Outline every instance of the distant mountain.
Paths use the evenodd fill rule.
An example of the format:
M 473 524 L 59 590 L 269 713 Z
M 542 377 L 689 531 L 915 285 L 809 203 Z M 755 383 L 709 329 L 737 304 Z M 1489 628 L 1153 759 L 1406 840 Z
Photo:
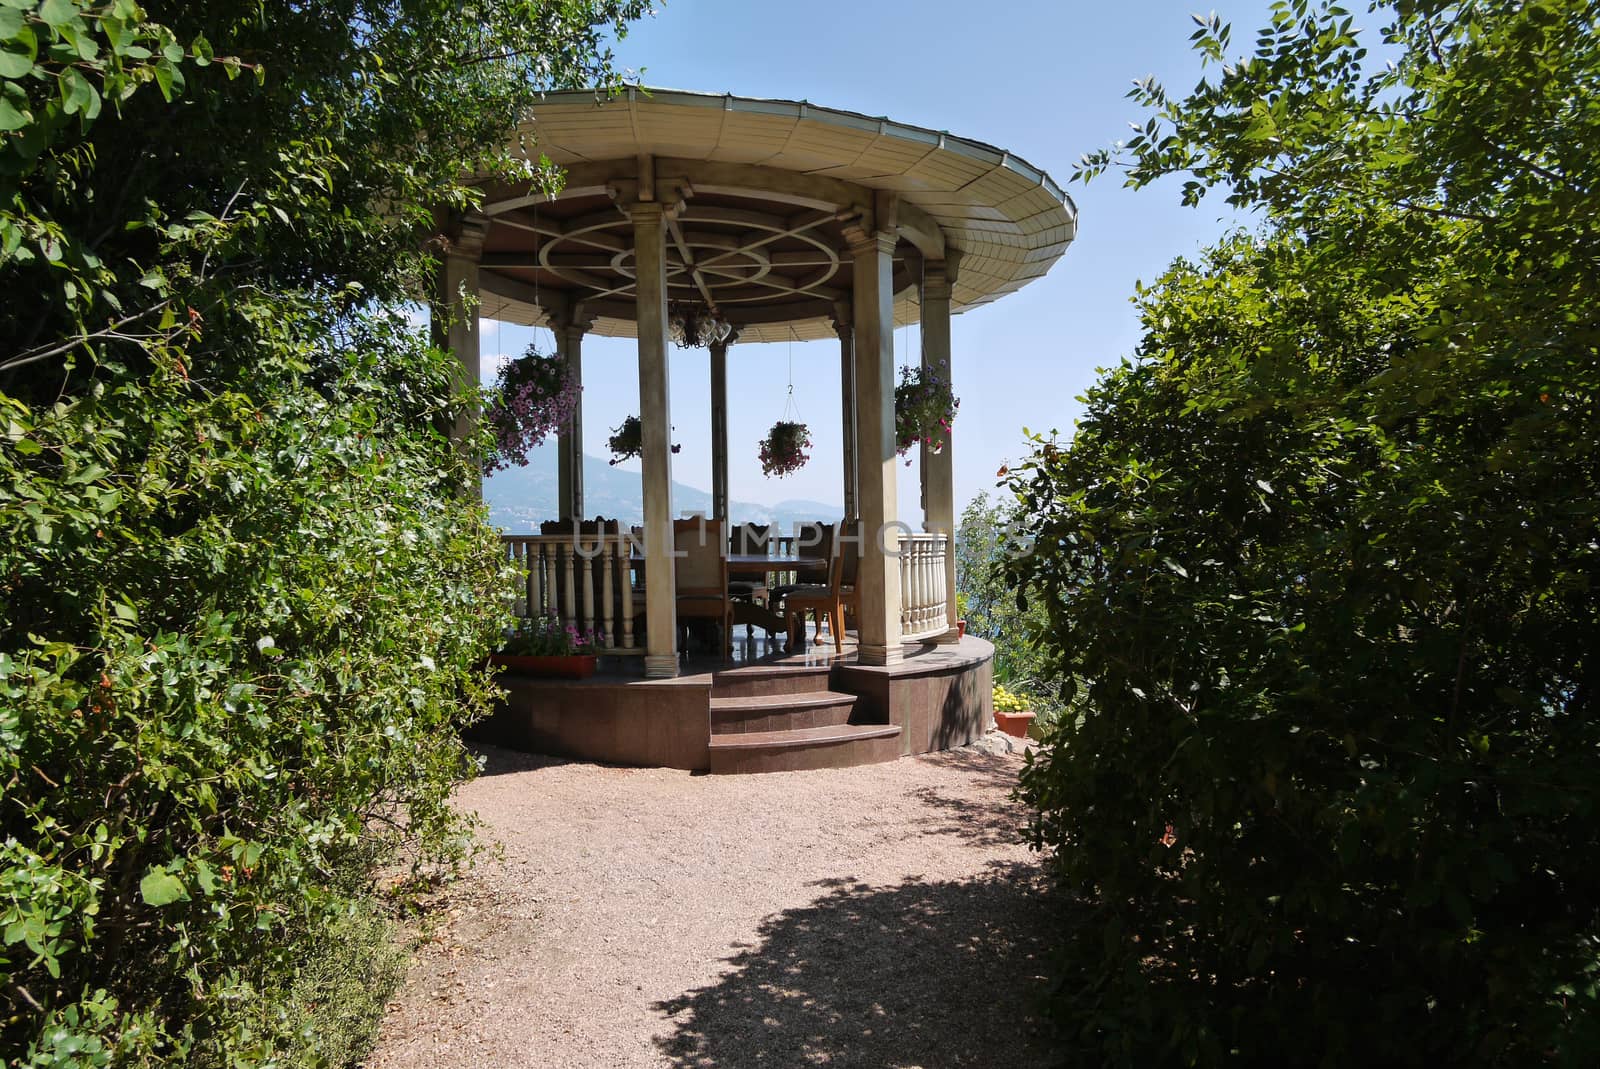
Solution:
M 484 482 L 484 494 L 492 523 L 509 533 L 536 533 L 540 522 L 558 517 L 558 482 L 553 443 L 531 450 L 529 465 L 500 472 Z M 642 523 L 642 491 L 639 473 L 614 467 L 605 460 L 584 455 L 584 515 L 620 519 L 630 525 Z M 795 522 L 836 519 L 843 506 L 801 499 L 791 499 L 772 504 L 729 501 L 732 522 L 774 524 L 786 532 Z M 675 515 L 690 510 L 711 511 L 711 495 L 705 490 L 673 482 L 673 504 Z

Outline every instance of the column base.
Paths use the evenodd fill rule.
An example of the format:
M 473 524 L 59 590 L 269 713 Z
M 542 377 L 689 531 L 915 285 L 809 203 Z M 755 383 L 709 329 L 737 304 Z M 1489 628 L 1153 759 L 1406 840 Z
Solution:
M 898 643 L 892 646 L 868 645 L 858 645 L 857 652 L 858 663 L 869 666 L 887 666 L 901 663 L 904 658 L 904 651 Z
M 951 645 L 956 644 L 960 641 L 961 635 L 959 629 L 955 628 L 950 628 L 949 630 L 932 638 L 932 642 L 939 645 Z
M 679 675 L 679 663 L 677 655 L 647 655 L 644 659 L 646 678 L 658 679 L 675 678 Z

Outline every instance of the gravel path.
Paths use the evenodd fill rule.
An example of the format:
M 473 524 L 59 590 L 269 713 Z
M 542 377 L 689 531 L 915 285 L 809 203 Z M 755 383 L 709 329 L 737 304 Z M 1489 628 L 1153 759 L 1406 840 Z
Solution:
M 1044 986 L 1047 898 L 1034 856 L 1017 840 L 1026 812 L 1008 799 L 1021 759 L 963 750 L 853 769 L 742 776 L 709 776 L 572 763 L 486 748 L 488 770 L 461 791 L 460 804 L 475 809 L 504 848 L 449 893 L 438 935 L 422 949 L 405 986 L 392 1004 L 368 1068 L 631 1067 L 861 1066 L 868 1067 L 1032 1066 L 1050 1063 L 1031 1005 Z

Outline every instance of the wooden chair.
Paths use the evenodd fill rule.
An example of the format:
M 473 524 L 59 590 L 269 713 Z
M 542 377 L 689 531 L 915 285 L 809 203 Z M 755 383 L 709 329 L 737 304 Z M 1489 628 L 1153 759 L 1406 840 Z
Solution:
M 849 551 L 845 551 L 843 539 L 833 538 L 829 547 L 826 582 L 819 584 L 799 584 L 786 589 L 781 608 L 787 622 L 791 643 L 796 649 L 804 646 L 805 615 L 810 612 L 817 614 L 819 640 L 822 616 L 826 615 L 837 653 L 842 653 L 846 604 L 855 605 L 856 552 L 853 543 Z M 846 594 L 845 578 L 847 561 L 852 582 Z
M 796 555 L 822 557 L 825 561 L 831 556 L 834 543 L 834 525 L 820 522 L 805 522 L 797 525 L 794 551 Z M 794 583 L 798 585 L 823 585 L 829 582 L 829 566 L 825 564 L 819 567 L 804 568 L 796 570 Z
M 677 615 L 680 621 L 691 619 L 713 619 L 721 622 L 724 660 L 731 658 L 733 602 L 729 594 L 727 560 L 724 548 L 724 520 L 678 520 L 673 523 L 675 548 L 680 555 L 675 561 Z
M 728 545 L 730 555 L 768 555 L 770 544 L 769 535 L 770 525 L 749 523 L 730 527 Z M 729 590 L 732 597 L 759 603 L 765 602 L 768 596 L 766 571 L 755 572 L 751 571 L 743 572 L 730 566 Z

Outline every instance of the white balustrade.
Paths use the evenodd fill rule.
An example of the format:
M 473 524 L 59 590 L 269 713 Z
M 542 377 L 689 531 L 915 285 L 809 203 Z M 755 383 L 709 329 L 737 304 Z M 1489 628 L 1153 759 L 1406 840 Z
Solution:
M 903 534 L 900 541 L 901 611 L 901 637 L 907 641 L 923 640 L 941 635 L 948 630 L 948 617 L 945 562 L 949 547 L 948 535 L 940 533 L 914 533 L 907 536 Z
M 632 536 L 627 533 L 567 533 L 552 535 L 502 535 L 506 556 L 525 574 L 519 596 L 513 600 L 513 612 L 519 617 L 554 615 L 565 624 L 596 633 L 603 653 L 642 656 L 644 649 L 635 644 L 635 606 L 643 608 L 643 598 L 635 591 L 633 573 L 634 561 Z

